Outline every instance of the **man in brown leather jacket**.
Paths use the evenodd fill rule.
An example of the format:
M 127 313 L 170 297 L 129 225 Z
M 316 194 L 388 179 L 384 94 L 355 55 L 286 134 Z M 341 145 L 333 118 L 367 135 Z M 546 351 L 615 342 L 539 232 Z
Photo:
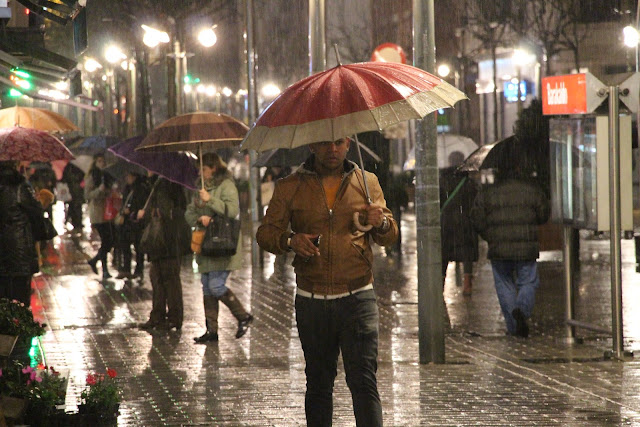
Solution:
M 398 237 L 398 227 L 386 205 L 381 188 L 375 175 L 364 172 L 373 203 L 367 205 L 362 171 L 353 163 L 345 159 L 351 139 L 344 139 L 310 144 L 311 155 L 295 173 L 277 181 L 269 207 L 256 236 L 258 244 L 264 249 L 275 254 L 295 251 L 293 264 L 296 274 L 297 292 L 295 303 L 297 327 L 305 358 L 307 386 L 305 405 L 307 424 L 311 426 L 329 426 L 332 421 L 332 392 L 337 369 L 338 354 L 342 352 L 347 382 L 353 397 L 355 418 L 358 426 L 382 426 L 382 410 L 376 382 L 378 335 L 378 311 L 373 285 L 371 240 L 382 246 L 392 245 Z M 362 231 L 353 224 L 354 212 L 364 212 L 362 223 L 373 227 L 368 231 Z

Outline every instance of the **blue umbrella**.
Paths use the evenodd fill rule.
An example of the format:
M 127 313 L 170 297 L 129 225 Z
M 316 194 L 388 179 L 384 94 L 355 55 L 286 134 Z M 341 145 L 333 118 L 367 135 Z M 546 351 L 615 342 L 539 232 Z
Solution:
M 182 152 L 165 152 L 137 151 L 135 150 L 143 140 L 142 135 L 125 140 L 107 149 L 117 156 L 129 162 L 140 166 L 158 175 L 192 190 L 196 190 L 195 184 L 198 177 L 198 171 L 187 154 Z
M 72 152 L 78 154 L 87 154 L 91 155 L 106 151 L 110 147 L 118 143 L 119 139 L 115 137 L 106 135 L 98 135 L 94 136 L 90 136 L 80 140 L 69 147 Z

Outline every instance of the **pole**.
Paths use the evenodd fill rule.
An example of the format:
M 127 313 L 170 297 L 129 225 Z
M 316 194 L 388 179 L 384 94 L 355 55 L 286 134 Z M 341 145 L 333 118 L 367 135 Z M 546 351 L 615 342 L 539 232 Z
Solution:
M 609 155 L 610 179 L 609 183 L 610 219 L 610 245 L 611 267 L 611 295 L 612 319 L 613 356 L 618 359 L 623 359 L 622 310 L 621 258 L 621 211 L 620 188 L 620 154 L 619 149 L 620 145 L 619 130 L 619 91 L 618 86 L 609 86 Z
M 309 0 L 309 74 L 311 75 L 318 72 L 326 70 L 326 47 L 325 24 L 325 0 Z
M 257 103 L 255 59 L 253 9 L 253 0 L 246 0 L 246 36 L 248 95 L 248 110 L 249 126 L 253 125 L 257 118 Z M 255 150 L 249 150 L 250 174 L 250 180 L 249 191 L 253 232 L 254 237 L 259 223 L 259 214 L 260 208 L 258 202 L 259 175 L 257 169 L 251 166 L 256 162 L 257 154 Z M 256 267 L 260 266 L 261 262 L 260 249 L 257 243 L 256 239 L 252 239 L 252 266 Z M 217 112 L 220 112 L 220 99 L 218 94 Z
M 442 289 L 439 178 L 437 163 L 437 131 L 435 114 L 431 114 L 419 122 L 415 151 L 416 190 L 415 195 L 418 284 L 419 348 L 420 363 L 445 363 L 444 331 L 445 311 Z M 414 65 L 432 74 L 435 70 L 434 0 L 413 0 Z
M 521 66 L 522 65 L 518 64 L 516 65 L 517 69 L 517 110 L 519 114 L 522 112 L 523 107 L 521 85 L 521 79 L 522 73 Z
M 566 318 L 568 321 L 572 321 L 574 317 L 574 296 L 572 282 L 572 269 L 573 265 L 572 260 L 572 246 L 573 233 L 574 231 L 571 225 L 563 225 L 563 254 L 564 274 L 565 290 Z M 566 339 L 571 342 L 575 336 L 575 327 L 568 322 L 566 324 Z

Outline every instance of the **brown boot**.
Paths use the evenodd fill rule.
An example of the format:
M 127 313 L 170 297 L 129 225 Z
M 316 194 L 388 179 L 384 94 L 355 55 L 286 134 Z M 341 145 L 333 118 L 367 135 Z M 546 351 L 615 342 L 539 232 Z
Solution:
M 204 296 L 203 299 L 204 307 L 207 329 L 204 335 L 198 337 L 194 337 L 194 341 L 197 343 L 205 343 L 211 341 L 217 341 L 218 337 L 217 333 L 218 327 L 218 321 L 217 323 L 219 307 L 218 298 L 211 296 Z
M 228 290 L 224 295 L 219 298 L 230 310 L 235 318 L 238 320 L 238 329 L 236 333 L 236 338 L 242 337 L 247 331 L 250 325 L 253 320 L 253 316 L 248 313 L 247 312 L 231 290 Z
M 463 295 L 468 296 L 472 294 L 472 274 L 465 273 L 463 279 Z

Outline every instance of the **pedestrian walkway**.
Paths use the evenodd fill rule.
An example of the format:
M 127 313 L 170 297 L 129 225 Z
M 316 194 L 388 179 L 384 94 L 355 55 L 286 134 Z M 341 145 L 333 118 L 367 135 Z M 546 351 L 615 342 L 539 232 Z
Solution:
M 151 287 L 147 277 L 142 284 L 113 280 L 101 284 L 86 264 L 86 256 L 97 250 L 86 234 L 80 238 L 63 235 L 54 241 L 55 251 L 49 250 L 43 274 L 37 277 L 34 311 L 49 327 L 42 341 L 48 365 L 71 370 L 66 409 L 73 412 L 87 372 L 115 368 L 124 386 L 118 424 L 124 426 L 188 425 L 237 426 L 304 426 L 304 361 L 296 330 L 293 305 L 295 286 L 290 262 L 265 253 L 263 269 L 252 269 L 250 253 L 251 235 L 245 234 L 246 267 L 230 276 L 230 286 L 256 319 L 246 336 L 235 340 L 236 322 L 225 307 L 220 310 L 220 342 L 197 346 L 192 340 L 204 330 L 201 285 L 190 259 L 185 259 L 182 270 L 185 316 L 182 332 L 145 332 L 135 325 L 147 320 L 151 305 Z M 380 329 L 379 384 L 386 426 L 465 425 L 567 426 L 640 425 L 640 358 L 622 362 L 604 359 L 605 351 L 611 349 L 611 339 L 606 335 L 580 330 L 581 345 L 564 341 L 564 297 L 561 253 L 545 252 L 540 263 L 541 283 L 528 340 L 507 336 L 495 293 L 490 265 L 483 259 L 477 265 L 473 296 L 465 297 L 455 283 L 454 265 L 449 267 L 444 295 L 450 323 L 446 337 L 446 364 L 418 364 L 418 316 L 414 217 L 408 213 L 403 219 L 403 254 L 399 261 L 385 257 L 382 250 L 376 257 L 375 272 L 381 319 Z M 608 241 L 583 240 L 581 250 L 582 267 L 577 291 L 576 318 L 606 327 L 611 326 Z M 633 241 L 622 241 L 625 349 L 640 351 L 640 318 L 634 305 L 640 300 L 640 275 L 635 273 Z M 355 426 L 343 369 L 339 369 L 334 395 L 334 426 Z

